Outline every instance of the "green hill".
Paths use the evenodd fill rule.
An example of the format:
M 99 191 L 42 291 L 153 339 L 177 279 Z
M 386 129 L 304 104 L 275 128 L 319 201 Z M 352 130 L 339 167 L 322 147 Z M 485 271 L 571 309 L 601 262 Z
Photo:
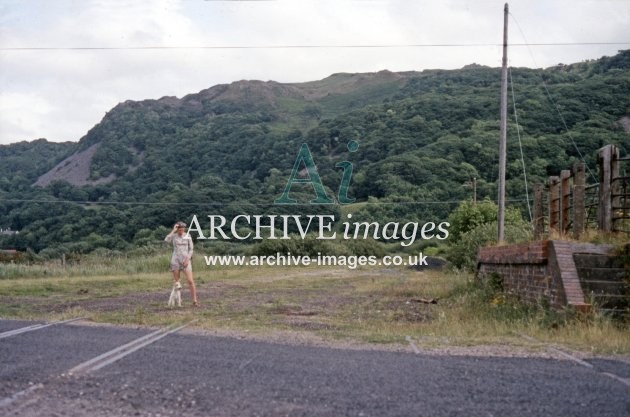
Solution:
M 0 147 L 0 226 L 22 231 L 19 235 L 1 238 L 0 245 L 37 250 L 59 247 L 69 251 L 88 251 L 99 246 L 121 249 L 150 240 L 176 219 L 188 219 L 193 214 L 267 214 L 281 212 L 300 214 L 339 211 L 337 207 L 316 206 L 276 207 L 272 202 L 281 194 L 301 143 L 308 144 L 330 197 L 336 195 L 342 172 L 334 165 L 341 161 L 353 162 L 354 171 L 348 195 L 358 200 L 356 215 L 363 219 L 428 221 L 445 219 L 457 201 L 470 197 L 470 190 L 463 185 L 472 177 L 477 177 L 479 198 L 495 198 L 497 170 L 499 69 L 471 64 L 459 70 L 430 70 L 400 73 L 336 74 L 316 82 L 285 84 L 269 81 L 240 81 L 227 85 L 219 85 L 181 98 L 165 97 L 158 100 L 127 101 L 116 106 L 76 144 L 53 144 L 41 140 Z M 511 72 L 529 182 L 541 181 L 580 160 L 580 152 L 594 171 L 594 151 L 606 143 L 619 144 L 625 154 L 630 148 L 627 129 L 630 112 L 630 50 L 611 57 L 545 69 L 512 68 Z M 521 209 L 526 198 L 515 126 L 510 105 L 507 181 L 508 198 Z M 304 203 L 313 198 L 310 187 L 295 187 L 293 195 Z M 571 136 L 564 130 L 563 121 L 545 93 L 543 79 L 560 110 Z M 346 145 L 351 139 L 359 143 L 358 151 L 350 153 Z

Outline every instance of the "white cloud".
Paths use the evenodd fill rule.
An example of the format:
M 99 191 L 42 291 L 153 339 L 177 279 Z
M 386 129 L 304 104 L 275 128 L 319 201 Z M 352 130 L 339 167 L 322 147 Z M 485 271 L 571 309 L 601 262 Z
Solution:
M 0 95 L 0 112 L 2 119 L 0 126 L 0 135 L 5 136 L 19 136 L 31 133 L 33 129 L 43 129 L 43 121 L 51 112 L 52 106 L 42 97 L 32 93 L 1 92 Z
M 89 0 L 78 2 L 67 0 L 36 0 L 4 1 L 0 4 L 0 47 L 131 47 L 145 46 L 373 44 L 482 43 L 500 42 L 503 1 L 416 1 L 412 0 L 372 1 L 293 0 L 270 2 L 232 2 L 187 0 L 121 1 Z M 488 46 L 475 48 L 281 49 L 201 49 L 0 51 L 0 107 L 7 110 L 0 111 L 0 143 L 44 137 L 54 140 L 77 140 L 118 102 L 192 93 L 215 84 L 242 79 L 271 79 L 288 82 L 304 81 L 322 78 L 334 72 L 361 72 L 382 70 L 420 70 L 428 68 L 457 68 L 472 62 L 495 66 L 500 65 L 500 47 Z M 512 12 L 522 26 L 530 42 L 560 42 L 625 41 L 630 14 L 630 1 L 537 1 L 515 0 L 510 2 Z M 536 63 L 541 66 L 578 61 L 616 52 L 617 46 L 533 47 Z M 510 64 L 520 66 L 535 66 L 527 48 L 515 47 L 510 49 Z M 511 19 L 510 38 L 511 42 L 524 42 L 520 32 Z

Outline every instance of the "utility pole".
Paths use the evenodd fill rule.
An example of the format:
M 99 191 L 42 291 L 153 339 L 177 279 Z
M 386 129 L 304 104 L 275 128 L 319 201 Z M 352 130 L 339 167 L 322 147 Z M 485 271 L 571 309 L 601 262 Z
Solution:
M 503 47 L 501 78 L 500 111 L 500 128 L 499 151 L 499 173 L 498 196 L 498 221 L 497 242 L 500 244 L 504 242 L 505 197 L 506 156 L 507 120 L 507 56 L 508 34 L 508 3 L 505 3 L 504 10 Z

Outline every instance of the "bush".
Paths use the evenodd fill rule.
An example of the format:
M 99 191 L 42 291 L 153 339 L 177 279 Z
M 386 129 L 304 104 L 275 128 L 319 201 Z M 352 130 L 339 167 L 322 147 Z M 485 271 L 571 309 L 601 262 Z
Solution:
M 382 259 L 386 252 L 383 245 L 375 240 L 371 239 L 362 239 L 360 240 L 356 240 L 340 241 L 339 244 L 348 248 L 348 249 L 352 255 L 361 256 L 375 256 Z
M 198 254 L 227 255 L 241 255 L 245 253 L 250 245 L 239 242 L 232 242 L 220 240 L 215 241 L 200 241 L 199 243 L 195 243 L 195 253 Z
M 68 248 L 64 245 L 59 245 L 55 246 L 51 246 L 46 248 L 42 250 L 38 253 L 39 257 L 46 260 L 56 259 L 60 259 L 64 253 L 68 253 L 69 252 Z
M 480 247 L 497 243 L 496 235 L 497 233 L 497 221 L 492 222 L 480 225 L 469 231 L 462 234 L 458 240 L 450 244 L 446 252 L 446 257 L 452 265 L 458 268 L 473 271 L 476 267 L 476 259 L 477 253 Z M 507 243 L 517 243 L 530 240 L 532 236 L 531 226 L 525 222 L 521 221 L 514 223 L 505 225 L 505 239 Z
M 357 240 L 326 240 L 318 239 L 313 235 L 308 235 L 303 239 L 297 235 L 290 235 L 291 239 L 280 239 L 274 240 L 268 239 L 252 246 L 250 253 L 252 255 L 274 255 L 277 253 L 285 254 L 290 253 L 297 256 L 309 256 L 314 257 L 319 254 L 337 256 L 361 255 L 368 256 L 373 255 L 379 257 L 384 256 L 385 252 L 383 245 L 373 239 Z
M 463 234 L 471 231 L 477 227 L 497 220 L 498 212 L 498 206 L 493 202 L 487 199 L 475 204 L 471 201 L 462 201 L 459 205 L 449 216 L 448 220 L 450 224 L 449 231 L 451 239 L 457 240 Z M 514 208 L 507 208 L 505 214 L 505 223 L 517 223 L 522 222 L 522 217 L 518 209 Z
M 273 255 L 277 253 L 285 254 L 288 253 L 299 255 L 298 250 L 298 243 L 297 239 L 292 236 L 292 238 L 288 240 L 281 240 L 283 239 L 274 240 L 270 239 L 264 240 L 258 244 L 254 244 L 250 250 L 250 254 L 259 256 L 266 255 Z

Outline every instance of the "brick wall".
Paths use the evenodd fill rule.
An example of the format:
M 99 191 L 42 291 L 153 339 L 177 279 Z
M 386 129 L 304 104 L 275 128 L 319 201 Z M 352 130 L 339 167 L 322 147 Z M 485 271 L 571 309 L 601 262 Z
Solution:
M 588 309 L 588 304 L 584 303 L 584 298 L 573 262 L 571 247 L 566 242 L 558 241 L 541 241 L 524 244 L 480 248 L 477 259 L 477 277 L 483 280 L 496 273 L 502 277 L 504 290 L 516 294 L 523 300 L 529 302 L 537 302 L 542 299 L 546 299 L 553 308 L 561 308 L 569 304 L 580 310 Z

